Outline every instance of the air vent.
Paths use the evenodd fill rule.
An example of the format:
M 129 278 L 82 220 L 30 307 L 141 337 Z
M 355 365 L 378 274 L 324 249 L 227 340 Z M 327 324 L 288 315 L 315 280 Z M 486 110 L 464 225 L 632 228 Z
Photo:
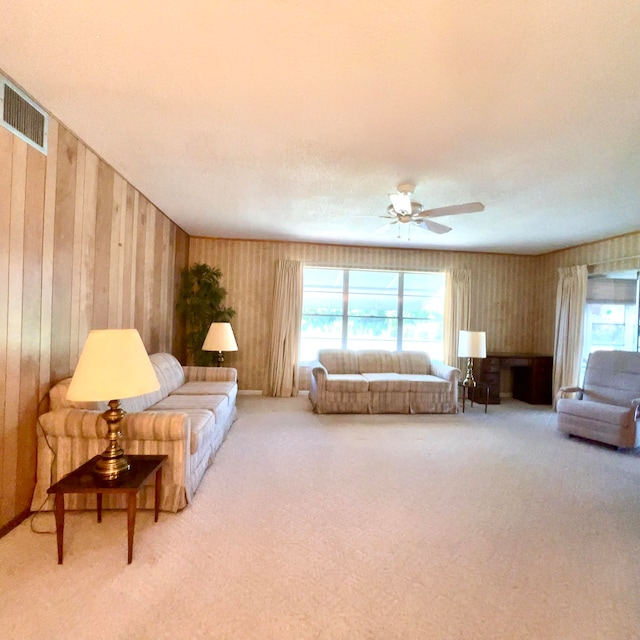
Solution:
M 47 147 L 48 115 L 22 91 L 5 78 L 0 75 L 0 110 L 2 114 L 1 124 L 28 143 L 46 155 Z

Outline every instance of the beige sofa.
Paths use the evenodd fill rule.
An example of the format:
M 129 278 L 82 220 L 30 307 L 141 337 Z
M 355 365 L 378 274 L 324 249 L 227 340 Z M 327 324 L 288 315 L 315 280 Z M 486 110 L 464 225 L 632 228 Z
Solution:
M 461 374 L 459 369 L 431 361 L 426 352 L 392 352 L 380 350 L 359 351 L 336 349 L 319 350 L 318 361 L 312 365 L 309 397 L 315 413 L 457 413 L 458 384 Z
M 121 404 L 127 414 L 123 420 L 121 444 L 127 454 L 167 454 L 169 458 L 163 469 L 161 509 L 176 512 L 191 502 L 205 473 L 236 417 L 237 373 L 234 368 L 182 366 L 175 357 L 166 352 L 149 356 L 160 382 L 160 390 L 143 396 L 121 400 Z M 71 378 L 56 384 L 50 391 L 50 411 L 40 417 L 38 427 L 37 482 L 32 502 L 32 510 L 53 508 L 52 498 L 47 498 L 47 488 L 62 477 L 105 449 L 107 427 L 100 414 L 108 408 L 106 403 L 82 403 L 66 401 L 66 394 Z M 95 495 L 70 494 L 66 498 L 66 509 L 95 508 Z M 154 493 L 153 484 L 143 487 L 138 496 L 138 508 L 153 508 Z M 127 507 L 123 496 L 104 495 L 104 508 Z

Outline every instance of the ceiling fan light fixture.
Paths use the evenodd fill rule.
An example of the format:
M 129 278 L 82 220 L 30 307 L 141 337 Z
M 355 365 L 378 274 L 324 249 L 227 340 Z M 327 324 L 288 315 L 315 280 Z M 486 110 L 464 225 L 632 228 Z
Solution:
M 396 193 L 398 194 L 390 194 L 390 197 L 392 204 L 391 206 L 393 211 L 399 215 L 411 213 L 412 205 L 410 198 L 408 194 Z

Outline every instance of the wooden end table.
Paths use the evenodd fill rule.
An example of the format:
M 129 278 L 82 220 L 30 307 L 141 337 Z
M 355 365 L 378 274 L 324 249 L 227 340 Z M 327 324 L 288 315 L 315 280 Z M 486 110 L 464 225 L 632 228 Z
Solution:
M 65 476 L 47 490 L 47 493 L 55 495 L 55 514 L 58 557 L 58 565 L 63 563 L 64 512 L 64 495 L 68 493 L 97 494 L 97 520 L 99 524 L 102 519 L 102 498 L 104 494 L 127 494 L 128 565 L 132 562 L 133 541 L 137 508 L 136 503 L 137 494 L 146 480 L 155 472 L 155 485 L 154 522 L 158 522 L 160 501 L 160 492 L 162 484 L 162 467 L 168 457 L 167 455 L 127 455 L 131 468 L 122 478 L 114 483 L 105 482 L 95 476 L 93 470 L 96 460 L 101 456 L 96 456 Z
M 489 400 L 490 386 L 484 383 L 476 381 L 476 386 L 465 386 L 461 380 L 458 385 L 461 390 L 462 402 L 462 412 L 465 413 L 465 399 L 468 398 L 472 408 L 474 403 L 476 391 L 478 391 L 484 395 L 479 398 L 479 405 L 484 399 L 484 413 L 487 413 L 487 409 Z

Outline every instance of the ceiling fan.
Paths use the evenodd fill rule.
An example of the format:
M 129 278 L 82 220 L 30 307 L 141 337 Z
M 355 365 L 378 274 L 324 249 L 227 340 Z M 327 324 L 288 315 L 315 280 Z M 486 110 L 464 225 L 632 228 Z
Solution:
M 410 183 L 400 183 L 397 188 L 397 193 L 390 195 L 391 203 L 387 208 L 387 214 L 380 217 L 391 220 L 391 224 L 406 224 L 413 223 L 422 228 L 438 234 L 442 234 L 452 231 L 450 227 L 432 220 L 432 218 L 451 215 L 479 212 L 484 211 L 484 205 L 479 202 L 474 202 L 429 209 L 424 209 L 422 204 L 410 199 L 416 185 Z

